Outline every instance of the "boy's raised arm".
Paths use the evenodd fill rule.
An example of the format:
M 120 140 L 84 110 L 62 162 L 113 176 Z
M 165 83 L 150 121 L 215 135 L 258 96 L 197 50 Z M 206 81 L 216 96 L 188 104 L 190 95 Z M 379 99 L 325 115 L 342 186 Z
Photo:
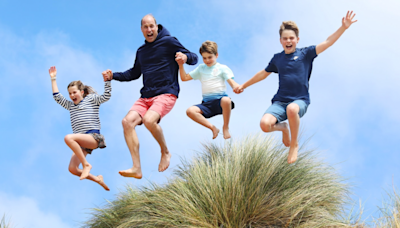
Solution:
M 183 64 L 185 63 L 184 59 L 181 58 L 181 54 L 182 54 L 181 52 L 177 52 L 175 57 L 177 58 L 175 59 L 179 66 L 179 71 L 181 80 L 184 81 L 188 81 L 194 79 L 188 74 L 187 74 L 184 68 Z
M 244 91 L 244 89 L 262 80 L 263 80 L 271 74 L 271 72 L 268 72 L 264 70 L 261 70 L 253 76 L 253 77 L 243 84 L 235 88 L 234 91 L 235 93 L 239 94 Z
M 356 20 L 352 21 L 356 14 L 354 13 L 353 15 L 353 11 L 348 11 L 345 17 L 342 18 L 342 26 L 334 33 L 330 36 L 325 41 L 321 43 L 316 46 L 316 54 L 318 55 L 324 51 L 336 42 L 345 31 L 347 29 L 354 23 L 358 21 Z

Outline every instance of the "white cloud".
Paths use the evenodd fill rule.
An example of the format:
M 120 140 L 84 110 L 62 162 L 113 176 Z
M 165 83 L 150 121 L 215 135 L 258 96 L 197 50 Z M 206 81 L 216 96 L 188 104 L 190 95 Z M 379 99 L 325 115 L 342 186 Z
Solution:
M 0 191 L 0 215 L 6 215 L 10 223 L 13 227 L 20 228 L 55 228 L 53 227 L 62 228 L 70 228 L 74 227 L 64 222 L 60 217 L 55 214 L 51 212 L 42 210 L 40 204 L 37 203 L 35 199 L 29 197 L 23 196 L 17 196 L 6 194 Z

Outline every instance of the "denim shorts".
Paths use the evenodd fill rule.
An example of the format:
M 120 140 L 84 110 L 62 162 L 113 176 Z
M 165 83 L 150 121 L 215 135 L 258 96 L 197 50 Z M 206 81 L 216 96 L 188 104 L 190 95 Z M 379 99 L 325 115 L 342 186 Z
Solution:
M 284 102 L 276 101 L 268 108 L 264 114 L 270 114 L 277 118 L 277 123 L 281 122 L 287 119 L 287 116 L 286 109 L 289 104 L 294 103 L 298 105 L 300 109 L 298 114 L 300 118 L 306 113 L 308 106 L 303 100 L 296 100 L 292 102 Z

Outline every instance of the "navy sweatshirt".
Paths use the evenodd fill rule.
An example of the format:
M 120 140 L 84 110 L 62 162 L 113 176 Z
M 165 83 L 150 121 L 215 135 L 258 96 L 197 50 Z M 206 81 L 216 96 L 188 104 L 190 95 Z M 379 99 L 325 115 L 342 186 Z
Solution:
M 197 63 L 198 59 L 197 55 L 186 49 L 176 38 L 171 36 L 168 30 L 161 25 L 158 25 L 158 34 L 156 40 L 150 43 L 146 41 L 136 52 L 136 58 L 132 68 L 124 72 L 119 72 L 113 73 L 113 79 L 120 81 L 129 81 L 137 79 L 143 74 L 143 83 L 144 85 L 140 92 L 142 98 L 147 98 L 154 97 L 161 94 L 173 94 L 178 96 L 180 90 L 178 80 L 179 67 L 175 60 L 175 56 L 176 52 L 181 52 L 187 55 L 187 64 L 194 65 Z

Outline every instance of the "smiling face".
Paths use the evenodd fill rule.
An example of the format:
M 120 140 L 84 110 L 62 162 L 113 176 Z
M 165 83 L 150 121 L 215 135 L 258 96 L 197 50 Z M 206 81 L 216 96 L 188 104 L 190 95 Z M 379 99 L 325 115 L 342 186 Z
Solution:
M 296 36 L 296 33 L 292 30 L 291 30 L 286 29 L 282 31 L 280 39 L 280 44 L 281 42 L 283 49 L 284 47 L 285 54 L 290 54 L 294 52 L 295 52 L 297 44 L 298 43 L 300 38 Z
M 213 54 L 206 52 L 204 52 L 201 54 L 203 58 L 203 62 L 209 67 L 210 67 L 216 64 L 216 61 L 218 57 L 218 52 L 217 54 Z
M 150 42 L 154 42 L 157 37 L 158 33 L 158 27 L 155 21 L 154 17 L 153 17 L 150 15 L 146 15 L 142 20 L 141 29 L 146 41 L 152 43 Z
M 76 87 L 78 86 L 72 86 L 68 87 L 69 96 L 71 100 L 72 100 L 74 104 L 76 104 L 80 103 L 83 99 L 84 91 L 82 90 L 80 90 Z

